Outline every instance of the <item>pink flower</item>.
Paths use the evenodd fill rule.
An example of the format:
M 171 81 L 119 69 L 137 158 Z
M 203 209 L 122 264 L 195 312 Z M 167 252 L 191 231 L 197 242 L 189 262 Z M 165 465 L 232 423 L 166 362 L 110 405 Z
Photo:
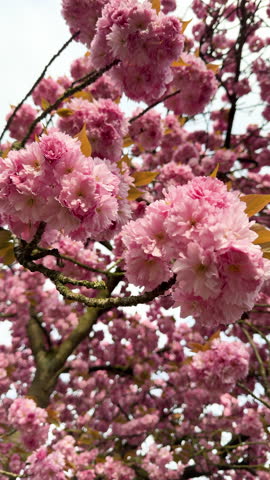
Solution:
M 77 42 L 79 40 L 84 43 L 89 47 L 92 39 L 95 34 L 95 29 L 96 23 L 101 14 L 102 8 L 106 4 L 106 0 L 62 0 L 62 14 L 66 21 L 69 26 L 71 33 L 73 34 L 80 30 L 80 35 L 76 38 Z
M 249 354 L 246 346 L 239 341 L 231 342 L 226 342 L 218 340 L 214 340 L 208 350 L 201 352 L 199 352 L 193 357 L 190 372 L 191 378 L 199 384 L 204 386 L 204 388 L 209 389 L 214 393 L 217 392 L 229 392 L 235 386 L 236 382 L 246 377 L 248 373 L 249 365 Z
M 168 93 L 171 93 L 176 90 L 180 89 L 180 93 L 165 101 L 165 106 L 173 111 L 177 115 L 181 114 L 194 115 L 203 111 L 205 107 L 216 91 L 217 87 L 217 83 L 213 72 L 207 69 L 204 63 L 201 59 L 189 54 L 182 54 L 182 59 L 185 64 L 184 66 L 174 67 L 173 70 L 174 77 L 168 89 Z
M 42 106 L 42 100 L 44 100 L 50 104 L 52 104 L 63 94 L 64 90 L 64 88 L 57 82 L 50 77 L 48 78 L 44 78 L 42 79 L 34 90 L 32 94 L 33 99 L 35 104 L 41 106 Z
M 214 298 L 218 297 L 222 287 L 223 282 L 219 275 L 217 267 L 217 263 L 214 252 L 210 250 L 203 250 L 197 243 L 189 243 L 187 246 L 186 254 L 180 254 L 180 258 L 176 260 L 173 266 L 173 271 L 177 274 L 179 283 L 181 284 L 186 292 L 191 293 L 195 296 L 199 296 L 206 301 L 209 297 Z
M 15 116 L 12 120 L 9 126 L 10 137 L 17 139 L 15 140 L 21 141 L 26 135 L 30 126 L 37 116 L 37 112 L 32 106 L 27 104 L 23 104 L 17 112 Z M 30 140 L 33 141 L 36 135 L 40 135 L 42 131 L 42 127 L 40 123 L 36 125 L 36 126 L 30 137 Z M 6 116 L 6 120 L 8 120 L 13 112 L 13 108 L 12 111 Z

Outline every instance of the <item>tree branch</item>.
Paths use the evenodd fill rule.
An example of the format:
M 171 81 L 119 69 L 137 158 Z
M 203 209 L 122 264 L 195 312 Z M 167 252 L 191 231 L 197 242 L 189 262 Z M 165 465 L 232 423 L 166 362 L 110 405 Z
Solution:
M 32 123 L 27 133 L 19 145 L 19 148 L 23 148 L 33 132 L 36 125 L 42 120 L 50 113 L 61 105 L 62 102 L 71 96 L 75 93 L 81 90 L 87 86 L 93 83 L 105 73 L 120 62 L 120 60 L 114 60 L 112 63 L 103 68 L 98 71 L 95 71 L 88 75 L 84 81 L 78 85 L 67 89 L 62 96 L 58 98 L 55 102 L 43 111 Z
M 129 123 L 131 123 L 135 121 L 139 118 L 141 117 L 150 110 L 159 104 L 172 97 L 180 93 L 182 91 L 179 89 L 174 92 L 163 97 L 150 105 L 137 115 L 133 117 L 129 120 Z

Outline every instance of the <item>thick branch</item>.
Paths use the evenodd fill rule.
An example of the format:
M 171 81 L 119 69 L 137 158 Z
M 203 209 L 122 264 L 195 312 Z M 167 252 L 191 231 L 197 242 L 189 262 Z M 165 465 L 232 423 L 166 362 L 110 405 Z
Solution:
M 80 293 L 76 293 L 69 289 L 65 284 L 72 284 L 78 286 L 84 286 L 87 288 L 94 288 L 103 289 L 107 285 L 103 282 L 91 282 L 83 280 L 77 280 L 65 276 L 58 271 L 50 269 L 41 264 L 35 264 L 25 253 L 24 249 L 28 247 L 27 244 L 21 242 L 15 238 L 14 240 L 15 244 L 14 249 L 15 256 L 19 263 L 30 271 L 42 273 L 54 283 L 58 291 L 66 298 L 72 301 L 81 303 L 89 307 L 99 308 L 105 310 L 110 308 L 114 308 L 122 306 L 135 306 L 141 303 L 147 303 L 151 301 L 155 298 L 165 293 L 175 282 L 175 275 L 167 282 L 163 282 L 153 290 L 136 296 L 120 297 L 90 298 Z
M 167 282 L 163 282 L 156 288 L 150 292 L 146 292 L 140 295 L 125 297 L 94 298 L 89 298 L 82 294 L 75 293 L 65 286 L 58 282 L 54 282 L 57 289 L 64 297 L 72 301 L 78 302 L 90 307 L 94 307 L 98 308 L 105 309 L 120 307 L 137 306 L 138 304 L 147 303 L 151 301 L 157 297 L 164 294 L 168 289 L 172 287 L 175 282 L 175 277 L 173 277 Z
M 98 371 L 104 371 L 121 376 L 133 376 L 133 368 L 131 367 L 116 366 L 110 365 L 96 365 L 89 367 L 88 372 L 88 373 L 92 373 Z
M 44 343 L 44 334 L 42 328 L 36 318 L 34 312 L 31 312 L 29 320 L 27 327 L 27 332 L 30 344 L 31 349 L 37 365 L 41 365 L 43 360 L 44 360 L 46 351 Z

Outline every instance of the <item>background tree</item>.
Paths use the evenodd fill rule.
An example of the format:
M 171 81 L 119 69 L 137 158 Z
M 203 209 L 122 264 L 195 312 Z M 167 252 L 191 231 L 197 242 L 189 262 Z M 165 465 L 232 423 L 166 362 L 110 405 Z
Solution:
M 0 199 L 1 319 L 10 321 L 11 344 L 1 346 L 1 371 L 0 478 L 104 480 L 180 480 L 203 477 L 214 479 L 269 479 L 270 372 L 269 337 L 269 192 L 269 84 L 268 36 L 269 6 L 262 1 L 193 1 L 192 37 L 185 33 L 189 23 L 174 16 L 175 2 L 162 2 L 63 0 L 62 13 L 73 35 L 49 62 L 25 98 L 9 114 L 1 139 Z M 47 78 L 48 67 L 73 40 L 82 42 L 90 51 L 72 63 L 69 77 Z M 125 114 L 126 98 L 136 102 L 132 115 Z M 256 125 L 250 116 L 256 107 Z

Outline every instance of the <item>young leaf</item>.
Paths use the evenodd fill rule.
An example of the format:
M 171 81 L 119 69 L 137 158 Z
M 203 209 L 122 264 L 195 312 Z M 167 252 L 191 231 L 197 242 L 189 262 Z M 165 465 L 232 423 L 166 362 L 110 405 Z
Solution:
M 242 196 L 241 195 L 240 200 L 246 203 L 246 207 L 245 212 L 249 217 L 254 215 L 263 209 L 270 201 L 270 195 L 262 194 L 251 194 L 249 195 Z
M 7 247 L 0 250 L 0 256 L 2 259 L 1 263 L 2 263 L 5 265 L 10 265 L 15 262 L 16 259 L 14 253 L 13 244 L 11 243 L 9 243 Z
M 117 163 L 117 165 L 121 172 L 124 170 L 125 166 L 126 166 L 130 167 L 131 165 L 132 160 L 128 155 L 124 155 Z
M 3 151 L 2 154 L 2 158 L 7 158 L 8 155 L 11 150 L 11 147 L 9 147 Z
M 182 28 L 181 33 L 183 34 L 191 21 L 193 20 L 191 19 L 187 21 L 180 20 L 182 24 Z
M 135 187 L 131 186 L 128 193 L 128 197 L 127 197 L 129 201 L 131 201 L 135 200 L 140 197 L 141 197 L 144 192 L 140 190 Z
M 258 244 L 261 245 L 265 243 L 270 242 L 270 230 L 265 227 L 264 226 L 257 223 L 251 227 L 252 230 L 256 232 L 258 236 L 253 242 L 254 244 Z
M 160 172 L 142 171 L 140 172 L 135 172 L 133 175 L 135 182 L 134 182 L 136 187 L 148 185 L 150 183 L 156 178 L 159 173 Z
M 41 101 L 41 106 L 43 110 L 46 110 L 49 106 L 50 108 L 50 104 L 46 99 L 42 98 Z
M 184 126 L 187 121 L 188 121 L 188 117 L 185 117 L 179 116 L 178 121 L 180 125 L 180 126 Z
M 219 164 L 218 162 L 215 168 L 211 174 L 209 176 L 213 178 L 216 178 L 219 168 Z
M 0 249 L 6 248 L 8 245 L 11 239 L 11 232 L 7 230 L 3 229 L 1 229 L 0 232 Z
M 94 101 L 93 100 L 93 97 L 91 93 L 89 92 L 84 91 L 80 91 L 75 93 L 74 92 L 73 97 L 80 98 L 87 100 L 90 102 Z
M 189 66 L 191 65 L 185 62 L 185 61 L 180 58 L 176 61 L 172 62 L 171 67 L 187 66 Z
M 86 127 L 86 126 L 85 123 L 81 131 L 74 137 L 79 139 L 81 143 L 81 151 L 86 157 L 90 157 L 92 152 L 92 148 L 88 138 L 87 136 Z
M 219 68 L 219 66 L 214 64 L 207 64 L 206 67 L 208 70 L 214 71 L 212 72 L 216 74 L 217 72 L 218 74 Z
M 68 108 L 60 108 L 55 112 L 61 117 L 67 117 L 73 114 L 74 113 L 73 110 L 72 110 Z
M 263 257 L 269 259 L 270 261 L 270 248 L 266 249 L 268 250 L 263 250 Z
M 160 11 L 160 0 L 151 0 L 152 8 L 156 10 L 157 13 L 161 12 Z
M 131 137 L 128 136 L 124 138 L 123 141 L 123 148 L 131 146 L 134 142 L 133 141 L 131 138 Z

